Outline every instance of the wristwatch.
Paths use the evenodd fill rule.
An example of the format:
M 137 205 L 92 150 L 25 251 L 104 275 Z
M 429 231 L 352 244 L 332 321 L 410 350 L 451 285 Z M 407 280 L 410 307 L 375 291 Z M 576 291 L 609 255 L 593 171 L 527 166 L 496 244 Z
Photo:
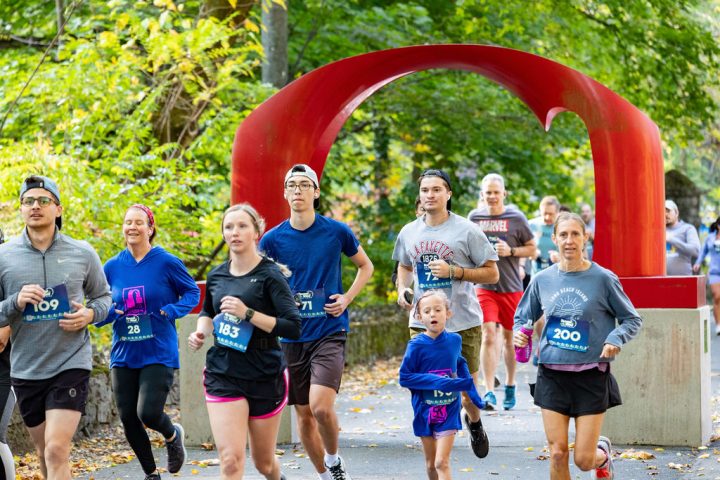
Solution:
M 249 321 L 250 321 L 253 316 L 254 316 L 255 312 L 256 311 L 251 308 L 247 308 L 244 320 Z

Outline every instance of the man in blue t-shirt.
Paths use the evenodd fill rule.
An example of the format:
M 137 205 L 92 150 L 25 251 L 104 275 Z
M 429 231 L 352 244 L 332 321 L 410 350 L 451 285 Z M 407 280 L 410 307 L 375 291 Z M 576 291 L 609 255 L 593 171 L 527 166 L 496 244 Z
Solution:
M 347 308 L 371 277 L 374 266 L 347 225 L 316 213 L 320 192 L 317 174 L 307 165 L 299 164 L 292 167 L 285 176 L 284 195 L 291 209 L 290 218 L 266 233 L 260 241 L 259 248 L 269 257 L 287 266 L 292 272 L 289 283 L 299 307 L 302 320 L 302 333 L 298 340 L 283 340 L 282 346 L 289 368 L 290 380 L 289 403 L 296 408 L 299 434 L 303 445 L 321 480 L 350 479 L 342 459 L 338 454 L 339 425 L 334 405 L 341 381 L 345 360 L 345 346 L 349 323 Z M 357 267 L 357 274 L 350 288 L 345 293 L 342 286 L 341 257 L 344 253 Z

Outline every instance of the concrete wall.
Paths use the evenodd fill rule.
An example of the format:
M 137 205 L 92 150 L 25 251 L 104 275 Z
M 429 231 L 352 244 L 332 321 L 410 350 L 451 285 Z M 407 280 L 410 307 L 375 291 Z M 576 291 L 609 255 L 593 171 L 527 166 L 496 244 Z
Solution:
M 612 367 L 612 373 L 618 380 L 624 405 L 608 410 L 602 432 L 618 444 L 638 444 L 686 446 L 698 446 L 708 443 L 712 432 L 711 405 L 711 385 L 710 338 L 713 333 L 709 307 L 705 306 L 698 309 L 644 309 L 638 310 L 644 321 L 642 330 L 638 337 L 625 346 Z
M 202 374 L 205 363 L 206 352 L 213 343 L 211 338 L 200 351 L 195 352 L 190 351 L 187 343 L 187 339 L 190 333 L 195 331 L 197 315 L 190 315 L 178 321 L 178 331 L 181 369 L 180 370 L 180 418 L 186 434 L 186 442 L 188 446 L 198 446 L 203 443 L 214 443 L 204 398 L 204 392 Z M 279 444 L 291 443 L 295 441 L 293 435 L 290 408 L 286 408 L 284 412 L 278 439 Z

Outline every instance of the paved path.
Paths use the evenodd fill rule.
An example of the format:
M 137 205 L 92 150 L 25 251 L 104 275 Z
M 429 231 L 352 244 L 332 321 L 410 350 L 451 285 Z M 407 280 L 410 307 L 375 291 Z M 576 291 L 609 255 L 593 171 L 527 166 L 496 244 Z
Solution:
M 386 479 L 425 479 L 423 455 L 418 439 L 412 435 L 409 393 L 395 384 L 389 384 L 378 390 L 364 393 L 340 393 L 337 404 L 342 430 L 340 439 L 341 451 L 355 480 Z M 533 374 L 530 368 L 523 366 L 518 376 L 519 395 L 517 407 L 511 411 L 484 414 L 483 421 L 490 435 L 491 448 L 489 456 L 481 461 L 474 457 L 467 444 L 467 438 L 463 432 L 457 439 L 452 458 L 453 477 L 457 479 L 516 479 L 531 480 L 548 478 L 548 465 L 544 434 L 539 411 L 531 402 L 526 380 Z M 657 450 L 651 446 L 633 448 L 652 453 L 657 458 L 645 461 L 616 458 L 616 478 L 624 480 L 697 478 L 720 479 L 720 444 L 710 445 L 708 449 L 672 448 Z M 304 455 L 299 445 L 279 446 L 284 452 L 280 459 L 283 470 L 289 479 L 313 480 L 317 478 L 308 459 Z M 99 471 L 83 479 L 110 480 L 143 478 L 137 460 L 129 463 Z M 195 478 L 219 479 L 219 466 L 202 467 L 188 463 L 178 475 L 163 474 L 164 478 L 190 479 Z M 712 370 L 713 410 L 718 411 L 717 398 L 720 393 L 720 337 L 714 337 L 712 344 Z M 217 458 L 217 451 L 189 450 L 189 461 L 211 460 Z M 261 479 L 252 466 L 248 464 L 245 478 L 253 480 Z M 573 466 L 571 470 L 573 479 L 588 479 L 590 474 L 581 472 Z M 165 464 L 165 451 L 156 450 L 160 465 Z M 669 465 L 685 466 L 681 471 Z M 623 446 L 613 445 L 618 450 L 626 450 Z M 498 391 L 498 400 L 502 401 L 502 392 Z

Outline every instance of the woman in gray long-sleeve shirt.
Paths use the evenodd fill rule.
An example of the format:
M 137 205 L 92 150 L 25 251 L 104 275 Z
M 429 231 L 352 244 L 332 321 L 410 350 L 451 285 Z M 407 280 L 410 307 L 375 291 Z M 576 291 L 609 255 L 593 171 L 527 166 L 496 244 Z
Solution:
M 569 461 L 568 430 L 570 418 L 575 418 L 576 435 L 574 457 L 575 464 L 583 471 L 592 471 L 592 478 L 613 478 L 613 467 L 610 440 L 599 435 L 606 410 L 621 403 L 618 386 L 610 371 L 610 363 L 624 345 L 638 333 L 642 320 L 623 291 L 619 281 L 615 274 L 584 258 L 583 253 L 588 237 L 581 216 L 571 213 L 562 213 L 555 221 L 553 239 L 560 253 L 560 262 L 535 275 L 521 300 L 515 315 L 515 346 L 526 346 L 529 338 L 519 330 L 521 326 L 534 322 L 544 314 L 547 320 L 540 339 L 538 378 L 535 390 L 534 403 L 542 408 L 543 421 L 551 453 L 550 478 L 554 480 L 569 479 Z

